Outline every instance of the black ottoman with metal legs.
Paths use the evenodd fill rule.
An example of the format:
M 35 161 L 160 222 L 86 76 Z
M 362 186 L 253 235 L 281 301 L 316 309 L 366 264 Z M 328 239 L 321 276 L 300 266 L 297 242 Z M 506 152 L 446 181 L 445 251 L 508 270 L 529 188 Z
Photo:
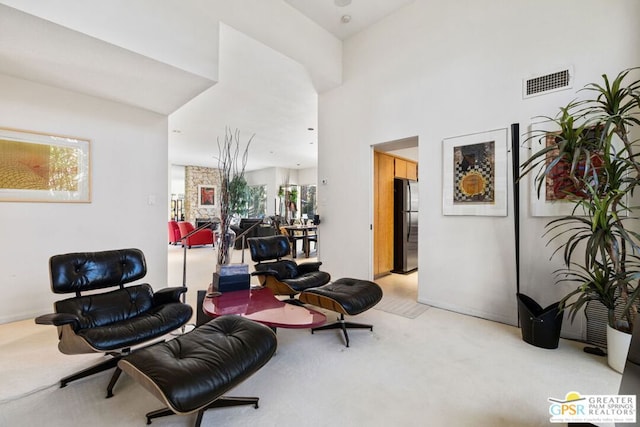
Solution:
M 248 378 L 268 362 L 276 351 L 277 343 L 275 333 L 266 326 L 238 316 L 222 316 L 196 328 L 192 331 L 169 341 L 151 346 L 137 351 L 119 361 L 118 366 L 165 404 L 166 408 L 147 413 L 147 424 L 151 424 L 151 419 L 168 415 L 198 413 L 195 425 L 199 427 L 205 410 L 212 408 L 243 405 L 253 405 L 258 408 L 258 397 L 228 397 L 222 395 Z
M 349 337 L 346 329 L 373 329 L 372 325 L 350 322 L 345 320 L 344 315 L 357 315 L 373 307 L 382 299 L 383 293 L 379 285 L 371 281 L 349 278 L 342 278 L 330 283 L 319 287 L 307 289 L 300 294 L 299 301 L 336 312 L 340 314 L 337 322 L 312 329 L 312 333 L 319 330 L 336 329 L 341 329 L 344 335 L 347 347 L 349 347 Z

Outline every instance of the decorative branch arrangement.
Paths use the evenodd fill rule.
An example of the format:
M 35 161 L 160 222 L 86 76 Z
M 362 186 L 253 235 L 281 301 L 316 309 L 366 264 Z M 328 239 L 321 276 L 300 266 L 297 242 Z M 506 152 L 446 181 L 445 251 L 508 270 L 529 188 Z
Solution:
M 234 243 L 231 238 L 230 234 L 231 216 L 232 215 L 230 198 L 232 190 L 232 183 L 240 180 L 244 180 L 244 173 L 248 158 L 248 149 L 255 135 L 251 136 L 241 151 L 240 132 L 237 128 L 233 133 L 230 128 L 225 128 L 224 142 L 217 138 L 218 147 L 219 151 L 218 164 L 221 179 L 220 198 L 220 218 L 221 236 L 218 251 L 218 265 L 225 265 L 231 263 L 230 254 L 230 250 Z

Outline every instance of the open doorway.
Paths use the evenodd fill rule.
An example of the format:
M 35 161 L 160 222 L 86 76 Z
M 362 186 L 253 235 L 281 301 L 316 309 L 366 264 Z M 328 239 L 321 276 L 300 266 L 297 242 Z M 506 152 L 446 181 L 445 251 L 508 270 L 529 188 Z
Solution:
M 372 146 L 374 162 L 373 227 L 373 278 L 382 287 L 386 296 L 414 302 L 418 300 L 418 280 L 417 257 L 419 246 L 417 231 L 418 225 L 417 219 L 419 206 L 418 173 L 419 144 L 417 136 L 378 144 Z

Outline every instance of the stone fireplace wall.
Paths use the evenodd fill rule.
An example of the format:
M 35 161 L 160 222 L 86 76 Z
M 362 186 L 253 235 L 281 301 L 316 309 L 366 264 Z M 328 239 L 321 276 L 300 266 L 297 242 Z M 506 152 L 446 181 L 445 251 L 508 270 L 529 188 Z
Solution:
M 191 222 L 195 225 L 196 218 L 204 218 L 208 219 L 220 216 L 219 197 L 221 178 L 219 169 L 195 166 L 185 166 L 185 220 Z M 206 185 L 215 187 L 215 206 L 198 207 L 198 185 Z

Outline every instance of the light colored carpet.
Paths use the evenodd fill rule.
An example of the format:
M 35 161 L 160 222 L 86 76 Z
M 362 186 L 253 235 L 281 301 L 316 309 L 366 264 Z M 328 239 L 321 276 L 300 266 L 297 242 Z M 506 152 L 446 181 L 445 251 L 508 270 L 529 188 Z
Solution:
M 429 306 L 404 298 L 398 297 L 391 295 L 384 295 L 382 300 L 373 308 L 410 319 L 414 319 L 426 311 L 429 307 Z
M 548 425 L 548 397 L 561 397 L 573 390 L 586 394 L 617 393 L 621 376 L 607 366 L 605 359 L 583 353 L 581 344 L 562 340 L 558 350 L 543 350 L 523 343 L 518 328 L 431 308 L 414 320 L 376 310 L 370 310 L 358 316 L 358 321 L 374 324 L 373 332 L 366 330 L 350 330 L 351 346 L 346 349 L 339 331 L 319 331 L 312 335 L 306 330 L 278 330 L 278 352 L 265 367 L 229 395 L 255 395 L 261 397 L 260 408 L 242 407 L 207 411 L 203 421 L 203 426 L 324 426 L 329 425 L 366 426 L 544 426 Z M 43 425 L 52 426 L 143 426 L 145 413 L 163 405 L 125 374 L 119 381 L 110 400 L 104 398 L 111 371 L 69 384 L 66 388 L 50 387 L 0 405 L 0 426 Z M 25 365 L 31 362 L 31 368 L 17 375 L 28 389 L 40 389 L 65 373 L 66 369 L 48 363 L 56 348 L 44 346 L 32 354 L 16 353 Z M 3 358 L 0 387 L 4 395 L 12 394 L 11 385 L 4 380 L 19 360 Z M 195 416 L 173 416 L 152 422 L 157 426 L 191 426 Z
M 549 397 L 564 397 L 569 390 L 585 394 L 616 394 L 622 377 L 606 365 L 606 359 L 584 353 L 582 344 L 562 339 L 557 350 L 545 350 L 525 344 L 518 328 L 454 313 L 432 307 L 413 319 L 373 309 L 359 315 L 354 320 L 375 325 L 373 330 L 350 330 L 351 347 L 345 348 L 340 330 L 322 331 L 311 334 L 306 330 L 278 329 L 278 351 L 269 363 L 228 395 L 260 396 L 260 408 L 242 407 L 209 410 L 205 414 L 202 426 L 347 426 L 420 426 L 529 427 L 549 425 Z M 61 389 L 55 385 L 59 378 L 96 360 L 102 356 L 67 356 L 57 353 L 55 328 L 37 325 L 31 320 L 0 326 L 0 396 L 11 399 L 0 403 L 0 426 L 44 426 L 51 427 L 86 426 L 144 426 L 146 413 L 163 406 L 160 402 L 125 374 L 114 388 L 115 397 L 105 400 L 105 391 L 111 375 L 109 371 L 72 383 Z M 192 426 L 196 415 L 168 417 L 152 421 L 154 426 Z M 190 277 L 193 284 L 204 282 L 211 273 L 210 263 L 189 272 L 202 270 L 203 278 Z M 210 250 L 200 254 L 210 257 Z

